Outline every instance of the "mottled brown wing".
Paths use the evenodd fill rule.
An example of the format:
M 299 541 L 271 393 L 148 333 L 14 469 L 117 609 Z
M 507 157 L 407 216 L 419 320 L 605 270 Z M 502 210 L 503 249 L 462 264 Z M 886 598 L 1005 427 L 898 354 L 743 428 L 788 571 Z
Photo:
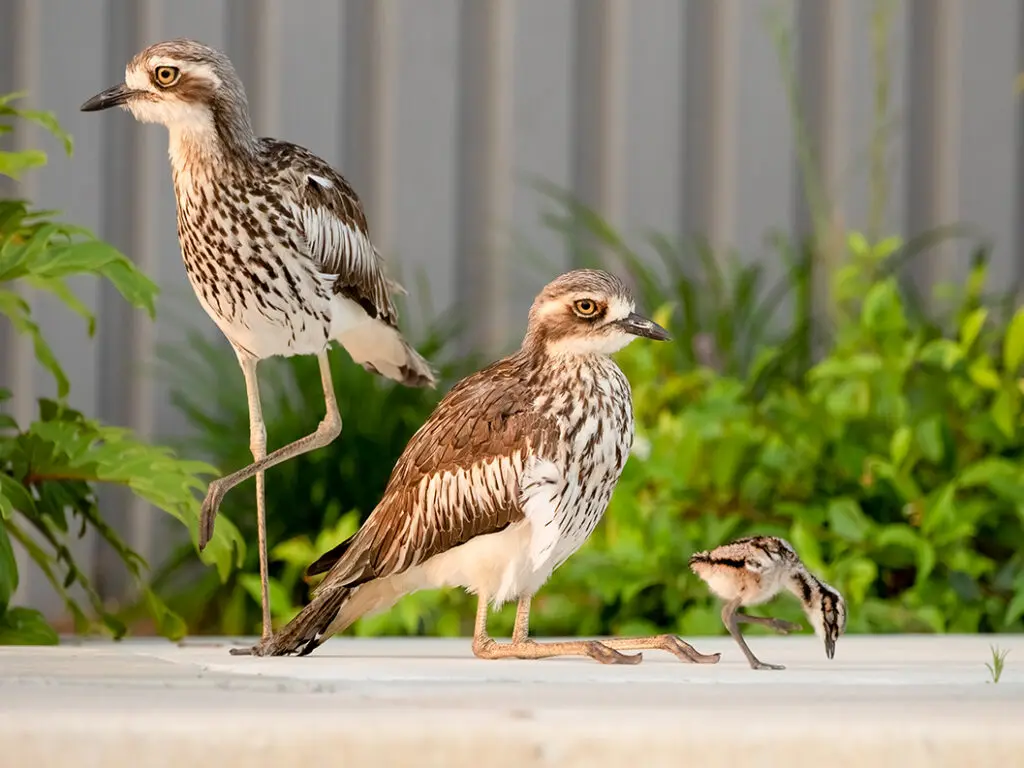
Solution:
M 279 168 L 293 177 L 296 193 L 296 219 L 301 228 L 310 256 L 324 273 L 337 276 L 334 286 L 335 292 L 359 304 L 370 317 L 379 319 L 391 326 L 396 326 L 398 317 L 391 292 L 403 290 L 386 276 L 384 263 L 370 238 L 368 224 L 358 195 L 345 178 L 326 163 L 304 148 L 285 142 L 267 141 L 268 146 L 281 161 Z
M 334 586 L 350 586 L 403 571 L 481 535 L 497 532 L 524 516 L 519 496 L 520 479 L 531 457 L 549 458 L 558 438 L 557 424 L 536 414 L 529 385 L 521 379 L 514 358 L 503 360 L 463 380 L 450 391 L 409 443 L 397 463 L 383 497 L 362 528 L 339 551 L 340 558 L 330 569 L 317 591 Z

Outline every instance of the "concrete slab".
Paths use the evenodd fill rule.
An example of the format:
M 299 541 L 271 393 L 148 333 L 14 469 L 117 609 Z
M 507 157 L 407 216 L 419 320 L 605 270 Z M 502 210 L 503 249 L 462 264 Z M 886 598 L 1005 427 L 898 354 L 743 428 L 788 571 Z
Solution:
M 261 659 L 229 656 L 227 640 L 192 640 L 181 647 L 159 640 L 132 640 L 120 643 L 70 641 L 58 648 L 0 648 L 0 767 L 239 766 L 517 766 L 771 766 L 837 768 L 848 766 L 1024 766 L 1024 636 L 851 636 L 840 639 L 835 660 L 827 661 L 820 642 L 808 635 L 781 638 L 750 633 L 751 648 L 765 661 L 786 664 L 786 671 L 751 671 L 729 637 L 692 638 L 699 650 L 724 652 L 718 666 L 687 665 L 664 653 L 647 652 L 640 666 L 605 667 L 589 660 L 483 661 L 472 658 L 468 639 L 333 639 L 308 658 Z M 1010 651 L 1000 683 L 989 683 L 990 643 Z

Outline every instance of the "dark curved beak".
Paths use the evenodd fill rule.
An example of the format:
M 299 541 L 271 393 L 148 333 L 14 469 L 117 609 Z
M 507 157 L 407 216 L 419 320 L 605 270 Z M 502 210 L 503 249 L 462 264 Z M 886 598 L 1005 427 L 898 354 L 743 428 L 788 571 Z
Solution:
M 105 90 L 91 98 L 81 105 L 80 110 L 84 112 L 89 112 L 98 111 L 125 104 L 136 93 L 122 83 Z
M 825 650 L 827 658 L 831 660 L 834 656 L 836 643 L 836 639 L 830 636 L 825 636 Z
M 665 329 L 656 323 L 636 313 L 633 313 L 618 322 L 619 327 L 626 332 L 638 336 L 660 341 L 670 340 L 671 337 Z

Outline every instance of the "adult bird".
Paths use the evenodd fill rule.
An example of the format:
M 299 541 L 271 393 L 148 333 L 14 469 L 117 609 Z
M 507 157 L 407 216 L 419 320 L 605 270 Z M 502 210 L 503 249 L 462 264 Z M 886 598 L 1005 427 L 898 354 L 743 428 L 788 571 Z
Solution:
M 383 262 L 373 243 L 359 198 L 343 176 L 307 149 L 285 141 L 257 137 L 251 125 L 244 87 L 226 55 L 194 40 L 179 39 L 154 44 L 131 58 L 123 81 L 86 101 L 80 109 L 87 112 L 119 107 L 128 111 L 140 122 L 164 124 L 169 131 L 169 153 L 177 205 L 177 229 L 186 272 L 199 302 L 233 347 L 246 382 L 253 463 L 211 483 L 201 509 L 199 549 L 210 541 L 219 504 L 230 488 L 256 475 L 263 637 L 270 637 L 264 469 L 326 445 L 341 433 L 342 423 L 335 396 L 326 349 L 336 341 L 364 368 L 409 386 L 435 386 L 435 372 L 402 336 L 392 296 L 403 289 L 386 276 Z M 327 414 L 313 433 L 268 454 L 256 372 L 257 363 L 272 356 L 317 355 Z
M 274 636 L 238 653 L 261 655 L 308 654 L 333 633 L 341 631 L 361 616 L 388 608 L 402 596 L 420 589 L 458 586 L 478 595 L 473 651 L 479 658 L 536 658 L 583 654 L 604 663 L 638 663 L 641 654 L 626 655 L 622 650 L 663 649 L 691 662 L 716 663 L 719 655 L 703 655 L 673 635 L 539 643 L 527 638 L 531 599 L 551 574 L 586 541 L 602 518 L 632 446 L 634 425 L 630 385 L 610 355 L 638 337 L 667 340 L 666 330 L 636 312 L 630 292 L 622 281 L 602 270 L 575 270 L 556 278 L 539 293 L 530 310 L 527 331 L 520 350 L 457 383 L 411 439 L 395 466 L 382 499 L 359 530 L 308 568 L 308 576 L 327 572 L 311 603 Z M 519 601 L 511 643 L 498 643 L 486 634 L 487 606 Z

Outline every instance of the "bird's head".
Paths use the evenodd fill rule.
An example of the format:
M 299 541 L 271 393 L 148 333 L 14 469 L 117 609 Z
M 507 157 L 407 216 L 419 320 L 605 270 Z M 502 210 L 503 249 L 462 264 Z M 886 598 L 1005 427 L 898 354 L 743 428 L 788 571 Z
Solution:
M 845 600 L 837 590 L 827 584 L 820 581 L 818 587 L 814 592 L 812 598 L 805 607 L 805 612 L 817 635 L 824 641 L 827 658 L 833 659 L 837 640 L 846 631 L 847 615 Z
M 86 101 L 81 107 L 81 111 L 92 112 L 117 107 L 127 110 L 140 122 L 157 123 L 167 126 L 172 132 L 210 138 L 219 134 L 222 139 L 229 139 L 232 132 L 251 133 L 248 118 L 248 108 L 244 89 L 229 59 L 221 52 L 195 41 L 184 39 L 176 39 L 151 45 L 134 56 L 126 67 L 124 81 L 105 90 Z
M 621 349 L 639 336 L 662 341 L 670 338 L 666 330 L 651 320 L 636 313 L 634 301 L 628 288 L 620 279 L 602 270 L 582 269 L 563 274 L 545 286 L 535 300 L 530 311 L 526 343 L 540 346 L 547 355 L 609 355 Z

